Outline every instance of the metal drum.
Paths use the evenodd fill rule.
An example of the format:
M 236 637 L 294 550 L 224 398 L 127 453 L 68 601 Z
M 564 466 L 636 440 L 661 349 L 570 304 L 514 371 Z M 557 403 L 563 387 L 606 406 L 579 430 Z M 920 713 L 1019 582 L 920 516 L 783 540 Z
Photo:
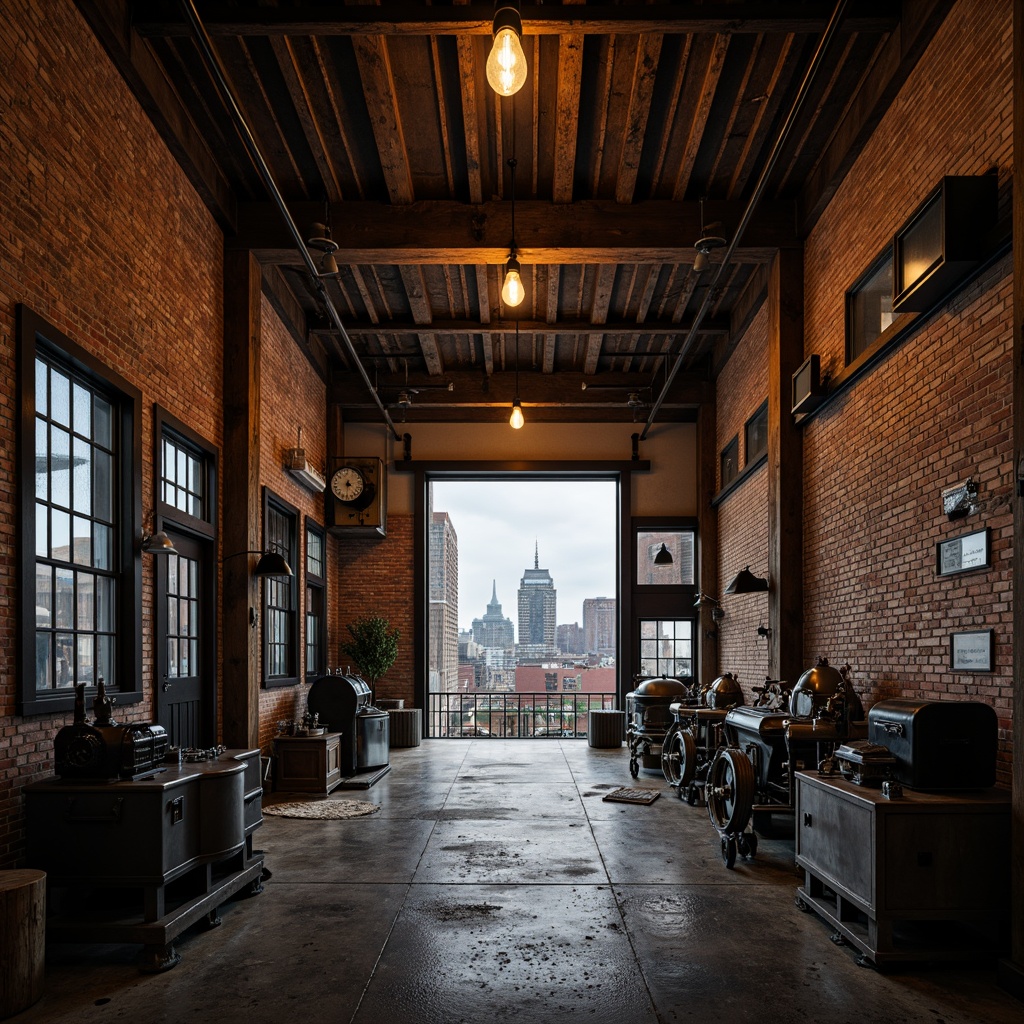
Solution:
M 670 707 L 673 703 L 688 700 L 697 701 L 689 687 L 676 678 L 663 676 L 645 680 L 626 696 L 627 716 L 627 742 L 630 754 L 630 773 L 636 779 L 640 766 L 640 757 L 644 759 L 643 769 L 650 771 L 660 771 L 663 743 L 673 719 Z

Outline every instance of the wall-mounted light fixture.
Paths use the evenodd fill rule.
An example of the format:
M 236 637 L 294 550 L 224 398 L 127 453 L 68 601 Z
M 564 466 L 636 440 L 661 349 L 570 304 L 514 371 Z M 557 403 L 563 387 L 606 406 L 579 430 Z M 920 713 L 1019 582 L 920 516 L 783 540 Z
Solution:
M 729 595 L 762 592 L 767 592 L 769 588 L 769 582 L 768 578 L 757 577 L 750 572 L 751 567 L 747 566 L 736 574 L 726 587 L 724 593 Z
M 496 0 L 492 26 L 493 46 L 486 63 L 486 77 L 493 90 L 500 96 L 511 96 L 524 85 L 527 75 L 526 56 L 522 46 L 522 24 L 519 0 Z
M 152 534 L 144 535 L 141 544 L 141 551 L 148 554 L 171 555 L 177 555 L 178 553 L 174 546 L 173 542 L 162 529 Z
M 716 623 L 721 621 L 725 618 L 725 613 L 718 599 L 706 594 L 701 591 L 693 607 L 700 609 L 707 606 L 711 606 L 711 612 L 712 618 Z
M 292 570 L 286 560 L 280 553 L 272 551 L 248 550 L 234 553 L 225 557 L 224 562 L 243 555 L 259 555 L 260 557 L 251 571 L 250 575 L 254 577 L 290 577 L 294 575 Z

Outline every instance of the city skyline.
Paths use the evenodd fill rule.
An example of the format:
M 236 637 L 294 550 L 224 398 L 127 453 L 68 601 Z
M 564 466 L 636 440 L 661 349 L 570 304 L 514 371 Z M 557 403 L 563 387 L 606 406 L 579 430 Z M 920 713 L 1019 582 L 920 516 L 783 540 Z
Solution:
M 595 597 L 616 597 L 616 562 L 617 489 L 614 481 L 538 481 L 487 480 L 481 481 L 438 481 L 433 484 L 433 510 L 448 512 L 459 541 L 459 630 L 470 630 L 473 619 L 483 616 L 495 588 L 504 613 L 515 622 L 517 596 L 523 571 L 534 566 L 534 554 L 537 549 L 540 567 L 550 571 L 557 594 L 557 624 L 582 623 L 583 600 Z

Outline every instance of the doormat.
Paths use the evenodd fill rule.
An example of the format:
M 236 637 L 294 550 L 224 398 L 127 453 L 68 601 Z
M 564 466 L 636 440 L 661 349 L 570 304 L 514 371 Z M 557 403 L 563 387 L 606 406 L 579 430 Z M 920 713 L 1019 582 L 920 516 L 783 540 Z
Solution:
M 660 791 L 643 788 L 632 788 L 624 787 L 612 791 L 602 797 L 602 801 L 633 803 L 650 805 L 660 796 Z
M 262 809 L 264 814 L 291 818 L 329 820 L 337 820 L 354 818 L 369 815 L 379 811 L 380 806 L 366 801 L 343 799 L 341 800 L 295 801 L 264 805 Z

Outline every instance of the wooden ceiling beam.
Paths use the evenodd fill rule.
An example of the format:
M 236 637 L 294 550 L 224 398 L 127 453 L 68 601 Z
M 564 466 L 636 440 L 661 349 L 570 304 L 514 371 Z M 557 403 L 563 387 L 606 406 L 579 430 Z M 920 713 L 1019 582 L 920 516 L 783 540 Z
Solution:
M 516 240 L 520 261 L 527 264 L 607 263 L 665 263 L 692 264 L 695 254 L 692 243 L 699 236 L 701 223 L 699 202 L 656 200 L 627 205 L 601 201 L 583 201 L 564 205 L 529 199 L 516 203 Z M 475 205 L 444 200 L 395 205 L 355 201 L 330 204 L 338 264 L 503 264 L 507 259 L 511 225 L 511 203 L 495 201 Z M 277 209 L 267 202 L 239 205 L 239 230 L 225 240 L 227 250 L 253 250 L 261 262 L 297 265 L 302 261 Z M 785 201 L 761 202 L 733 256 L 738 262 L 761 263 L 771 259 L 776 249 L 796 244 L 793 204 Z M 721 221 L 726 235 L 742 214 L 741 204 L 711 201 L 705 204 L 706 221 Z M 292 203 L 289 210 L 297 223 L 306 224 L 324 219 L 323 203 Z
M 742 34 L 773 33 L 820 34 L 826 28 L 833 6 L 832 2 L 767 4 L 749 1 L 734 4 L 662 3 L 646 5 L 604 6 L 577 11 L 567 6 L 522 5 L 523 35 L 557 35 L 576 32 L 589 34 L 696 33 Z M 203 22 L 210 36 L 316 35 L 321 36 L 413 36 L 454 34 L 491 35 L 494 5 L 478 3 L 464 6 L 426 7 L 403 0 L 386 0 L 376 5 L 365 7 L 321 3 L 298 7 L 231 7 L 226 4 L 204 5 Z M 887 32 L 893 29 L 898 20 L 892 0 L 859 0 L 844 19 L 842 30 L 846 32 Z M 186 21 L 176 13 L 155 17 L 147 5 L 138 4 L 136 31 L 144 37 L 176 37 L 190 34 Z
M 632 203 L 647 127 L 656 76 L 658 69 L 663 37 L 659 32 L 641 35 L 637 51 L 625 130 L 616 183 L 616 200 L 620 203 Z

